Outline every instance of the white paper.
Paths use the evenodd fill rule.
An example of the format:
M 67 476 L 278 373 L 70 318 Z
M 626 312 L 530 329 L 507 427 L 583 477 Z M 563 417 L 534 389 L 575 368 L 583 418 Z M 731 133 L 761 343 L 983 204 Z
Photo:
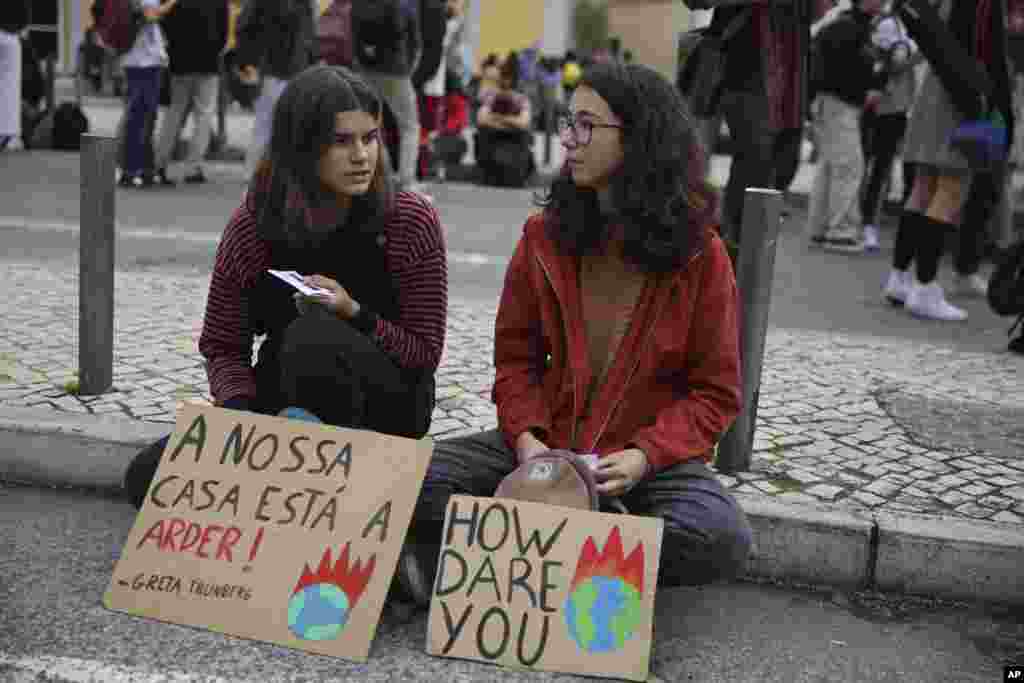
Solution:
M 302 275 L 295 271 L 283 271 L 268 269 L 269 273 L 285 282 L 307 296 L 318 295 L 325 295 L 330 296 L 331 292 L 325 289 L 309 286 L 304 283 Z

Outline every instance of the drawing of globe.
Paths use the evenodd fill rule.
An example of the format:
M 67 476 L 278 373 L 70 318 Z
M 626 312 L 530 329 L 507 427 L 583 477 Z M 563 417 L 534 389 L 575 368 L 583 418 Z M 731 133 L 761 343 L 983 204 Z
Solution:
M 337 585 L 329 583 L 317 583 L 305 587 L 290 599 L 288 609 L 288 622 L 290 630 L 301 639 L 318 641 L 336 638 L 345 626 L 349 615 L 349 598 Z
M 641 616 L 640 595 L 633 586 L 616 577 L 592 576 L 577 586 L 566 600 L 563 613 L 570 636 L 582 651 L 589 653 L 601 653 L 619 650 L 632 635 L 640 623 Z

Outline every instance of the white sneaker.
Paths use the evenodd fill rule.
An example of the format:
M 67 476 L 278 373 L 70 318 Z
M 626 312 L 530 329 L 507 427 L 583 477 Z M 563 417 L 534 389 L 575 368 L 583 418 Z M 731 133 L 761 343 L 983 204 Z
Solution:
M 910 269 L 903 271 L 892 269 L 889 274 L 888 278 L 883 291 L 884 298 L 895 304 L 904 304 L 911 288 L 913 283 L 913 278 Z
M 978 297 L 983 298 L 987 296 L 988 286 L 988 280 L 978 273 L 974 273 L 966 276 L 956 274 L 954 295 L 965 297 Z
M 915 278 L 905 301 L 905 309 L 916 317 L 928 319 L 947 321 L 962 321 L 967 319 L 967 312 L 948 303 L 945 298 L 943 289 L 937 281 L 924 285 L 919 282 Z
M 875 225 L 865 225 L 863 229 L 863 243 L 865 251 L 878 251 L 880 248 L 880 243 L 879 228 Z

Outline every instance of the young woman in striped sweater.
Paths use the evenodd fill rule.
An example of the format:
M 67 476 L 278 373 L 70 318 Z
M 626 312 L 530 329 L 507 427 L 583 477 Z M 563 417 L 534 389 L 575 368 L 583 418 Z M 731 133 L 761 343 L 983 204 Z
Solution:
M 211 394 L 218 406 L 267 414 L 309 414 L 329 424 L 417 438 L 428 432 L 434 401 L 434 376 L 443 350 L 447 308 L 447 264 L 443 234 L 436 211 L 426 199 L 412 192 L 396 192 L 381 145 L 381 102 L 364 79 L 341 67 L 319 66 L 308 69 L 288 83 L 275 110 L 271 140 L 245 197 L 226 227 L 217 252 L 199 348 L 206 361 Z M 136 506 L 141 506 L 166 443 L 164 438 L 136 457 L 125 479 L 126 492 Z M 270 269 L 302 272 L 308 284 L 327 290 L 329 294 L 307 297 L 266 272 Z M 254 339 L 265 334 L 254 366 L 251 362 Z

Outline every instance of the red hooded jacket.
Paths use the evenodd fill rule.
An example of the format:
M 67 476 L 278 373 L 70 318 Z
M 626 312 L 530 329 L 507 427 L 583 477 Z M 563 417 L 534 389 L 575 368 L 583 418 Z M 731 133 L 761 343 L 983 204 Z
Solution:
M 586 421 L 579 421 L 591 375 L 578 281 L 579 259 L 561 254 L 545 230 L 543 213 L 529 218 L 507 269 L 495 325 L 494 359 L 496 377 L 492 393 L 500 427 L 510 448 L 522 432 L 537 428 L 547 446 L 604 455 L 633 447 L 643 450 L 654 472 L 683 461 L 709 461 L 716 442 L 737 416 L 742 402 L 738 325 L 738 296 L 732 266 L 724 244 L 713 230 L 708 229 L 704 245 L 684 266 L 668 274 L 650 277 L 639 296 L 630 326 L 613 359 Z

